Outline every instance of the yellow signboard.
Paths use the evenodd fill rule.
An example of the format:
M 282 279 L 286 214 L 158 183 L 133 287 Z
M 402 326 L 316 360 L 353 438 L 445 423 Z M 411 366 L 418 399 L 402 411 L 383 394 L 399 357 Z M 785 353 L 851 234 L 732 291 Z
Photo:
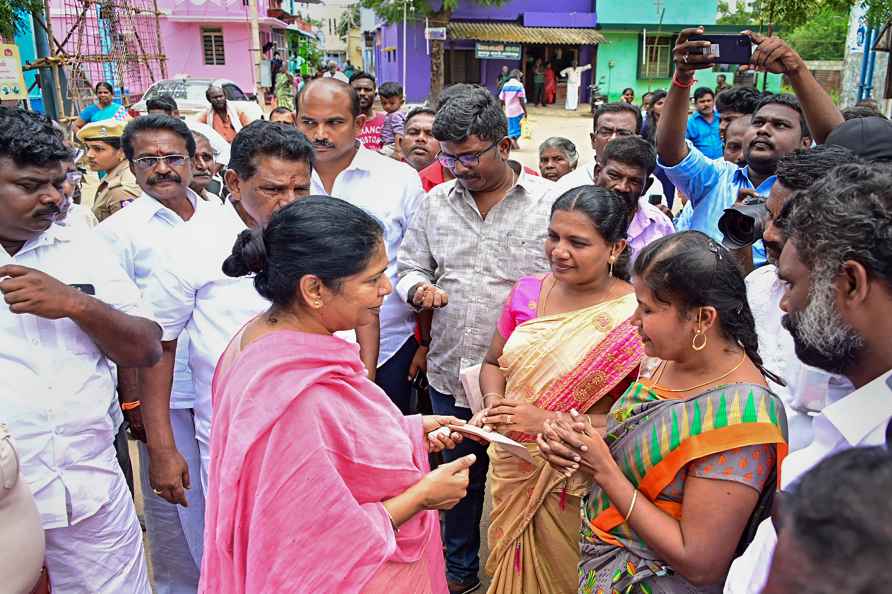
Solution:
M 25 85 L 18 47 L 13 44 L 0 44 L 0 100 L 14 100 L 27 99 L 28 95 L 27 87 Z

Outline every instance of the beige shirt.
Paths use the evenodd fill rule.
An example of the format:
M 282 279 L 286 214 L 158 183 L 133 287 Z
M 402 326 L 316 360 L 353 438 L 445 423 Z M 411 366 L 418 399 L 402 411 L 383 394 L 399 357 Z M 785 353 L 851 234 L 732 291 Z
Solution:
M 114 168 L 106 175 L 98 186 L 93 206 L 93 213 L 100 222 L 107 218 L 140 196 L 142 191 L 137 184 L 134 176 L 129 167 L 129 161 L 125 159 Z
M 492 208 L 484 220 L 471 193 L 454 180 L 436 186 L 419 205 L 398 253 L 398 293 L 403 300 L 407 300 L 409 290 L 419 282 L 432 282 L 448 293 L 448 306 L 434 311 L 427 372 L 430 385 L 439 392 L 453 395 L 457 406 L 470 407 L 458 376 L 461 369 L 481 363 L 490 345 L 502 307 L 516 281 L 523 276 L 547 272 L 549 268 L 544 252 L 551 202 L 546 197 L 554 185 L 552 181 L 525 173 L 518 163 L 510 162 L 518 176 L 517 182 L 502 201 Z

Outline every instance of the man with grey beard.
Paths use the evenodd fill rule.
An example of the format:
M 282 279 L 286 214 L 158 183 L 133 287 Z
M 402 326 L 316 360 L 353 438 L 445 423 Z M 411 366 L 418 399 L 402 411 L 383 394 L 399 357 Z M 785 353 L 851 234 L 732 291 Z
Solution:
M 782 325 L 783 312 L 780 306 L 786 284 L 778 278 L 777 264 L 786 239 L 776 222 L 785 204 L 799 191 L 805 190 L 839 164 L 857 161 L 855 154 L 842 146 L 822 145 L 811 149 L 798 149 L 779 159 L 777 166 L 777 179 L 767 197 L 766 206 L 769 216 L 762 238 L 769 264 L 755 269 L 746 276 L 747 298 L 754 316 L 759 342 L 759 352 L 768 369 L 784 378 L 786 385 L 769 382 L 771 390 L 783 400 L 788 422 L 788 439 L 789 453 L 811 444 L 813 415 L 821 410 L 828 400 L 837 400 L 852 391 L 852 385 L 845 377 L 828 373 L 802 363 L 796 356 L 793 337 Z M 752 268 L 752 246 L 745 246 L 735 253 L 750 259 L 747 263 Z M 728 130 L 729 138 L 734 127 L 742 118 L 735 121 Z
M 800 192 L 783 208 L 777 224 L 787 237 L 778 265 L 778 277 L 787 284 L 780 306 L 786 313 L 782 322 L 793 338 L 797 357 L 805 364 L 846 376 L 857 390 L 826 405 L 814 420 L 814 440 L 809 446 L 787 457 L 782 466 L 782 488 L 788 487 L 823 458 L 848 448 L 884 444 L 892 409 L 892 317 L 888 313 L 892 308 L 892 169 L 883 165 L 848 164 L 838 166 L 804 192 Z M 724 590 L 726 594 L 761 593 L 777 540 L 771 520 L 765 520 L 745 554 L 733 563 Z

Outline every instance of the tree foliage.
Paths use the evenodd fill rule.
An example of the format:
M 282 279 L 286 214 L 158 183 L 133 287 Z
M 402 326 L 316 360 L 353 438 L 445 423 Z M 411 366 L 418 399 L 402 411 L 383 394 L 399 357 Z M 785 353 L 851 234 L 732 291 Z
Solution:
M 12 43 L 16 33 L 21 32 L 26 29 L 26 19 L 30 18 L 32 12 L 38 14 L 42 14 L 43 10 L 43 2 L 40 0 L 0 0 L 0 34 L 11 43 Z
M 849 16 L 847 11 L 825 9 L 803 24 L 784 36 L 785 40 L 791 44 L 805 60 L 842 60 L 845 55 L 845 45 L 848 26 Z
M 750 3 L 739 2 L 733 11 L 726 0 L 721 0 L 719 4 L 717 24 L 741 24 L 745 25 L 772 24 L 782 27 L 786 30 L 793 30 L 827 13 L 848 15 L 850 8 L 861 0 L 756 0 Z M 863 0 L 864 4 L 867 8 L 867 20 L 875 26 L 880 26 L 892 18 L 892 3 L 888 0 Z
M 412 20 L 437 15 L 449 15 L 459 5 L 459 0 L 436 0 L 432 1 L 426 0 L 361 0 L 361 5 L 372 10 L 387 23 L 402 22 L 405 3 L 407 11 L 407 17 Z M 509 0 L 475 0 L 476 4 L 483 6 L 499 6 L 504 4 Z
M 342 13 L 338 21 L 336 31 L 339 38 L 344 42 L 347 38 L 350 30 L 359 27 L 361 23 L 360 10 L 360 4 L 353 4 Z

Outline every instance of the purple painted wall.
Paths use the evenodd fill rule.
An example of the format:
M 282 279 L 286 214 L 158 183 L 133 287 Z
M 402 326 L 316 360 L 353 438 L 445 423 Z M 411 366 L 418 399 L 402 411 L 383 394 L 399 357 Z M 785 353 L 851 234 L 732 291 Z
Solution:
M 541 0 L 513 0 L 501 6 L 481 6 L 471 0 L 461 0 L 458 7 L 452 12 L 452 18 L 456 20 L 516 20 L 520 14 L 528 12 L 541 13 L 546 4 Z M 595 0 L 549 0 L 547 7 L 551 13 L 595 13 Z
M 544 4 L 542 0 L 512 0 L 501 6 L 482 6 L 471 0 L 460 0 L 458 7 L 452 12 L 452 20 L 459 21 L 483 20 L 517 22 L 525 26 L 594 28 L 597 23 L 594 0 L 550 0 L 547 5 L 549 12 L 543 12 Z M 379 25 L 376 47 L 376 74 L 379 84 L 386 81 L 402 81 L 406 91 L 406 102 L 423 102 L 428 96 L 430 84 L 430 60 L 426 50 L 423 22 L 408 25 L 407 52 L 407 82 L 402 80 L 402 24 Z M 522 68 L 521 61 L 480 60 L 480 82 L 494 92 L 502 66 L 506 64 L 510 68 Z M 580 56 L 581 65 L 591 63 L 594 55 L 594 46 L 582 46 Z M 446 42 L 446 49 L 460 48 L 473 49 L 475 42 L 468 40 L 459 40 Z M 591 75 L 588 71 L 582 78 L 583 89 L 582 100 L 587 100 Z
M 428 96 L 431 76 L 430 61 L 424 36 L 424 22 L 415 24 L 409 23 L 407 27 L 407 53 L 408 57 L 406 67 L 407 81 L 402 81 L 402 50 L 403 36 L 402 25 L 381 26 L 380 31 L 380 46 L 376 48 L 376 77 L 379 85 L 384 82 L 395 81 L 403 83 L 406 101 L 412 103 L 423 103 Z M 383 52 L 387 48 L 396 48 L 396 52 Z

